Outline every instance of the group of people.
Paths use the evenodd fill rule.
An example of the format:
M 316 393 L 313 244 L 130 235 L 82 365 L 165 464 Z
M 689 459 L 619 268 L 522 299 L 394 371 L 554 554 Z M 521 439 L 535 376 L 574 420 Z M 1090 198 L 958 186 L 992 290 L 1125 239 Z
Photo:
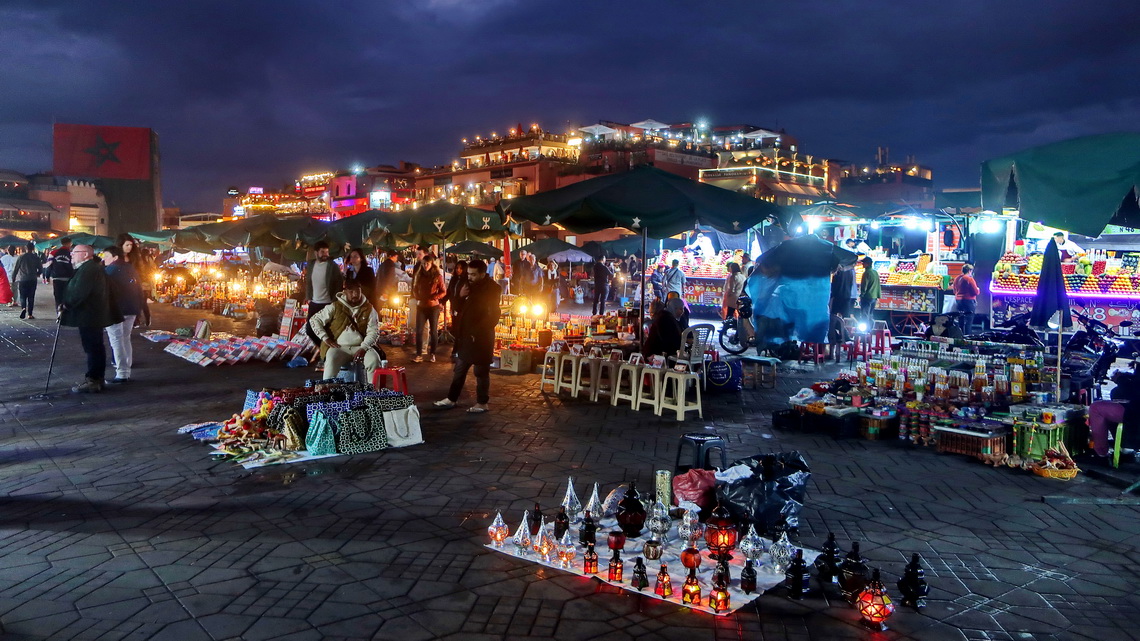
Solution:
M 343 269 L 332 260 L 328 243 L 321 240 L 313 246 L 313 258 L 305 269 L 305 298 L 308 303 L 307 331 L 319 351 L 324 378 L 334 378 L 343 366 L 360 360 L 368 380 L 386 359 L 379 347 L 379 309 L 402 307 L 398 286 L 399 280 L 408 278 L 405 267 L 411 262 L 409 305 L 413 318 L 408 320 L 415 329 L 416 351 L 413 362 L 436 361 L 440 317 L 446 307 L 449 311 L 451 332 L 454 338 L 453 377 L 447 397 L 435 404 L 442 408 L 453 407 L 458 400 L 469 372 L 473 368 L 476 381 L 476 404 L 467 410 L 477 414 L 488 410 L 490 371 L 494 348 L 494 330 L 499 318 L 499 301 L 502 289 L 483 260 L 457 261 L 449 280 L 445 279 L 437 256 L 424 248 L 416 248 L 411 259 L 397 252 L 386 252 L 375 269 L 369 262 L 363 250 L 353 249 L 345 257 Z M 428 331 L 425 351 L 425 327 Z

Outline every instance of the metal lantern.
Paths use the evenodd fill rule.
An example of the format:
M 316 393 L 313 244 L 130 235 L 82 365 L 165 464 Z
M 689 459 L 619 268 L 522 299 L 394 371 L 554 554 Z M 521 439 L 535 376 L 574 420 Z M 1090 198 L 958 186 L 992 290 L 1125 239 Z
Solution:
M 867 573 L 868 569 L 861 556 L 858 542 L 853 542 L 851 550 L 840 565 L 839 585 L 844 597 L 852 605 L 867 585 Z
M 589 542 L 583 558 L 583 572 L 586 574 L 596 574 L 598 571 L 598 564 L 599 558 L 593 542 Z
M 643 544 L 642 553 L 646 560 L 656 561 L 661 559 L 663 552 L 663 546 L 661 542 L 654 539 L 651 539 Z
M 731 553 L 735 548 L 739 536 L 736 525 L 727 509 L 718 504 L 707 520 L 704 538 L 712 557 L 718 560 L 727 561 L 732 558 Z
M 776 542 L 770 547 L 769 553 L 772 563 L 772 571 L 776 573 L 782 573 L 788 568 L 797 548 L 789 540 L 785 531 Z
M 596 544 L 596 534 L 597 528 L 589 510 L 586 510 L 582 523 L 579 529 L 579 538 L 581 545 L 585 546 L 591 544 Z
M 509 529 L 504 520 L 500 512 L 497 512 L 496 516 L 493 522 L 488 528 L 488 533 L 494 547 L 501 548 L 504 542 L 510 534 Z
M 669 517 L 668 510 L 664 504 L 659 501 L 653 506 L 652 513 L 646 523 L 647 527 L 652 534 L 654 539 L 661 541 L 666 541 L 668 534 L 672 527 L 672 519 Z
M 536 527 L 532 525 L 531 532 L 532 543 L 534 551 L 541 554 L 540 550 L 539 550 L 543 535 L 547 532 L 547 525 L 543 516 Z
M 573 560 L 576 554 L 576 545 L 569 533 L 567 530 L 558 542 L 558 555 L 560 568 L 568 568 L 572 567 Z
M 616 518 L 620 527 L 627 536 L 635 537 L 640 535 L 647 516 L 645 508 L 641 501 L 637 490 L 635 481 L 631 481 L 628 490 L 622 500 L 618 502 L 617 507 Z
M 757 573 L 753 565 L 753 559 L 747 559 L 745 567 L 741 571 L 739 584 L 742 591 L 747 594 L 757 591 Z
M 887 629 L 885 622 L 893 613 L 895 608 L 880 578 L 880 570 L 874 569 L 869 585 L 858 595 L 855 605 L 862 617 L 862 624 L 872 630 L 883 631 Z
M 722 581 L 718 581 L 714 583 L 714 588 L 710 594 L 708 606 L 716 612 L 727 612 L 730 608 L 730 597 L 728 592 L 726 583 Z
M 822 552 L 816 559 L 814 564 L 817 569 L 819 580 L 822 586 L 826 586 L 832 584 L 836 584 L 838 581 L 841 550 L 836 542 L 835 535 L 829 532 L 828 537 L 822 548 Z
M 516 548 L 516 552 L 521 556 L 525 555 L 530 551 L 531 545 L 530 527 L 528 520 L 528 513 L 524 512 L 523 518 L 514 535 L 512 538 L 512 542 Z
M 544 522 L 544 516 L 541 511 L 540 505 L 535 502 L 534 510 L 530 515 L 531 530 L 530 531 L 532 538 L 538 538 L 539 530 Z
M 647 575 L 647 570 L 641 557 L 638 557 L 635 562 L 635 566 L 631 580 L 631 586 L 640 591 L 649 586 L 649 583 Z
M 556 538 L 561 539 L 563 534 L 568 532 L 570 525 L 570 519 L 564 506 L 560 506 L 559 511 L 555 516 L 554 525 L 554 534 Z
M 570 520 L 575 523 L 582 515 L 583 506 L 576 493 L 574 487 L 573 477 L 568 477 L 567 489 L 561 504 Z
M 604 517 L 603 506 L 599 496 L 599 487 L 598 483 L 594 483 L 591 495 L 586 505 L 585 509 L 600 519 Z
M 920 564 L 919 554 L 914 553 L 910 562 L 905 568 L 903 577 L 896 583 L 902 598 L 902 605 L 916 609 L 926 607 L 926 598 L 929 593 L 929 586 L 924 577 L 924 571 Z
M 746 535 L 738 543 L 737 548 L 746 559 L 754 561 L 758 560 L 766 550 L 765 540 L 756 533 L 755 526 L 750 524 Z
M 790 564 L 785 574 L 785 585 L 788 597 L 797 600 L 801 600 L 810 595 L 812 591 L 811 584 L 811 576 L 809 568 L 803 558 L 803 553 L 802 549 L 797 549 L 795 555 Z
M 626 542 L 626 536 L 620 531 L 614 530 L 609 533 L 607 542 L 609 548 L 613 551 L 613 555 L 608 564 L 608 580 L 615 582 L 620 582 L 623 580 L 624 568 L 624 561 L 621 559 L 620 554 Z
M 657 596 L 666 597 L 672 596 L 673 592 L 672 580 L 668 572 L 667 565 L 663 563 L 660 566 L 660 570 L 657 576 L 654 592 Z
M 699 520 L 699 512 L 692 510 L 686 510 L 678 526 L 678 535 L 685 543 L 690 543 L 701 537 L 704 531 L 704 527 Z
M 683 603 L 688 604 L 700 605 L 701 601 L 701 589 L 696 574 L 696 569 L 700 566 L 701 560 L 701 556 L 699 550 L 694 547 L 689 547 L 682 551 L 681 556 L 682 564 L 689 570 L 688 575 L 682 587 L 682 599 Z
M 554 540 L 550 535 L 549 531 L 545 526 L 539 530 L 538 538 L 535 544 L 535 551 L 543 561 L 548 562 L 558 554 L 558 547 Z

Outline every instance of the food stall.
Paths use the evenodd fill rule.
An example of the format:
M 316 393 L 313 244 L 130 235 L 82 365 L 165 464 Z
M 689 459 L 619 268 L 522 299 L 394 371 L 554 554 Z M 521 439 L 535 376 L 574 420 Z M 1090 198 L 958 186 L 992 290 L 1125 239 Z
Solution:
M 663 266 L 667 269 L 671 267 L 673 259 L 679 261 L 679 267 L 686 276 L 686 282 L 682 295 L 689 307 L 695 312 L 713 313 L 721 308 L 724 283 L 727 276 L 728 263 L 732 262 L 741 263 L 743 251 L 722 251 L 706 256 L 698 254 L 686 248 L 678 250 L 667 250 L 661 253 L 654 267 Z

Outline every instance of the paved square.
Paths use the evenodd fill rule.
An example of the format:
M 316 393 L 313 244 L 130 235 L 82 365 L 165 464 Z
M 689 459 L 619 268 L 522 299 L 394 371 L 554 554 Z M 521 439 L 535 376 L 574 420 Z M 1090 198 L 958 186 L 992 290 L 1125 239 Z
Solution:
M 54 325 L 50 320 L 22 321 L 6 308 L 0 314 L 0 625 L 4 639 L 464 639 L 756 639 L 793 641 L 870 638 L 932 640 L 1109 640 L 1139 638 L 1140 510 L 1137 506 L 1045 504 L 1042 495 L 1113 497 L 1120 489 L 1084 475 L 1069 484 L 984 466 L 970 459 L 876 442 L 772 430 L 769 413 L 815 376 L 813 369 L 782 368 L 778 389 L 706 397 L 704 420 L 685 422 L 537 392 L 537 376 L 492 375 L 492 412 L 482 416 L 427 408 L 445 389 L 450 372 L 447 362 L 411 364 L 408 353 L 390 350 L 391 359 L 411 367 L 410 382 L 423 411 L 424 446 L 252 471 L 208 459 L 206 447 L 174 432 L 182 424 L 226 417 L 240 408 L 247 387 L 299 384 L 312 373 L 263 363 L 204 369 L 160 352 L 162 347 L 135 337 L 136 382 L 96 396 L 63 393 L 82 373 L 82 356 L 74 329 L 63 328 L 49 401 L 27 400 L 43 388 Z M 654 469 L 671 467 L 679 434 L 706 428 L 727 437 L 733 457 L 792 448 L 806 453 L 814 471 L 799 539 L 816 548 L 832 530 L 844 548 L 856 540 L 892 588 L 912 552 L 922 553 L 932 589 L 929 606 L 919 614 L 899 608 L 887 634 L 874 636 L 857 626 L 857 614 L 834 596 L 791 602 L 773 591 L 730 617 L 715 618 L 495 554 L 482 547 L 493 510 L 502 508 L 511 525 L 536 500 L 553 509 L 572 474 L 580 491 L 595 479 L 608 489 L 633 477 L 648 483 Z M 165 328 L 190 325 L 197 313 L 158 306 L 155 319 Z M 229 322 L 212 317 L 214 329 L 229 330 Z

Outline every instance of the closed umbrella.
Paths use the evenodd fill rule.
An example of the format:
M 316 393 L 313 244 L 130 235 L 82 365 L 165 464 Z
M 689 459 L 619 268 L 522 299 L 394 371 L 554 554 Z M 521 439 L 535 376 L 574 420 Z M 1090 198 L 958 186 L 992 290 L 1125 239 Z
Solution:
M 1061 262 L 1060 254 L 1055 239 L 1051 239 L 1044 253 L 1037 289 L 1030 315 L 1030 325 L 1048 329 L 1056 316 L 1058 321 L 1056 325 L 1058 336 L 1057 356 L 1058 362 L 1057 396 L 1060 400 L 1060 375 L 1062 352 L 1063 329 L 1073 325 Z

